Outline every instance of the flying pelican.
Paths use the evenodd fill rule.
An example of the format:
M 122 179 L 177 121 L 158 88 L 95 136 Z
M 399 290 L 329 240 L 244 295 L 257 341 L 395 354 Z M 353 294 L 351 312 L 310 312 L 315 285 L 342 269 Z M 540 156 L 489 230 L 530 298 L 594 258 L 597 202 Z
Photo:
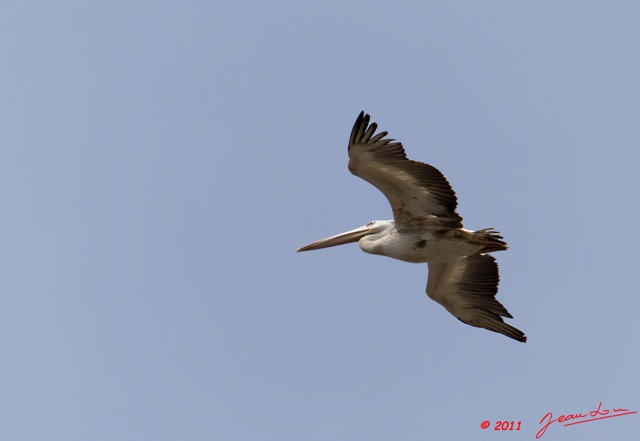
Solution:
M 370 116 L 361 111 L 352 129 L 348 147 L 350 172 L 380 189 L 390 202 L 394 217 L 393 221 L 373 221 L 362 227 L 320 240 L 299 248 L 297 252 L 321 249 L 357 241 L 364 252 L 385 256 L 413 263 L 428 263 L 429 275 L 426 289 L 428 296 L 440 304 L 461 321 L 469 325 L 500 333 L 521 342 L 527 342 L 524 333 L 503 321 L 502 317 L 514 318 L 496 298 L 499 280 L 498 266 L 494 257 L 485 253 L 507 250 L 508 246 L 498 232 L 491 228 L 474 231 L 462 228 L 462 217 L 456 213 L 457 197 L 446 178 L 433 166 L 408 159 L 401 143 L 387 138 L 388 132 L 376 133 L 377 123 L 369 124 Z

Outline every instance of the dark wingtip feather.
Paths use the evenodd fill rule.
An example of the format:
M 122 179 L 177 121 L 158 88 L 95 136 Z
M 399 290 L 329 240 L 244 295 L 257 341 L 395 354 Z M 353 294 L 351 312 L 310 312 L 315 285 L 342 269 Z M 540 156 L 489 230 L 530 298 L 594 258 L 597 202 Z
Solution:
M 351 146 L 357 143 L 361 137 L 369 123 L 370 116 L 363 111 L 361 111 L 356 120 L 352 129 L 349 141 L 348 149 L 350 150 Z

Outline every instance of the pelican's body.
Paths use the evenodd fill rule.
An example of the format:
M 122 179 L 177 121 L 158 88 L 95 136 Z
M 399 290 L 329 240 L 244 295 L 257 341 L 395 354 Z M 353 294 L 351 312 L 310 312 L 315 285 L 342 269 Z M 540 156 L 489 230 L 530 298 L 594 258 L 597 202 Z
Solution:
M 477 233 L 463 228 L 443 231 L 414 231 L 410 230 L 400 231 L 396 228 L 394 221 L 374 221 L 365 226 L 370 233 L 359 239 L 359 247 L 367 253 L 381 255 L 412 263 L 426 263 L 451 260 L 453 258 L 471 255 L 485 250 L 489 247 L 498 247 L 502 250 L 507 248 L 506 244 L 491 241 L 492 233 L 483 232 Z
M 386 256 L 408 262 L 429 264 L 428 295 L 465 323 L 495 331 L 522 342 L 526 341 L 525 334 L 503 321 L 502 317 L 513 318 L 502 304 L 495 299 L 499 279 L 497 263 L 494 258 L 486 253 L 509 249 L 501 236 L 492 229 L 473 231 L 462 228 L 462 219 L 456 212 L 457 198 L 445 177 L 433 166 L 408 159 L 401 144 L 385 138 L 388 132 L 375 133 L 377 126 L 374 122 L 369 126 L 369 116 L 362 112 L 353 127 L 349 143 L 349 171 L 374 185 L 386 195 L 393 208 L 394 221 L 373 221 L 362 227 L 309 244 L 297 251 L 308 251 L 358 241 L 361 249 L 368 253 Z

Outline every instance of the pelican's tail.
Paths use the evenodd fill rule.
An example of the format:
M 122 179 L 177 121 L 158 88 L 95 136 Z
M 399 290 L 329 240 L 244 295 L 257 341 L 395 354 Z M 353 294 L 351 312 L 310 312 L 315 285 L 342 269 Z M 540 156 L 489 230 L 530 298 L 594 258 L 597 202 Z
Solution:
M 473 242 L 484 247 L 478 252 L 483 253 L 490 253 L 494 251 L 503 251 L 509 249 L 509 245 L 505 242 L 497 231 L 492 228 L 483 228 L 482 230 L 474 231 L 470 233 Z

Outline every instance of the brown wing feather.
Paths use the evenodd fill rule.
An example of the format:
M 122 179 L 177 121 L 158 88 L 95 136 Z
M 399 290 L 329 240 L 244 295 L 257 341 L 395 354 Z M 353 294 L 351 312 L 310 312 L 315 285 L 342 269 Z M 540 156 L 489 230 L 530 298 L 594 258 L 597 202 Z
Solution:
M 461 321 L 472 326 L 480 327 L 503 334 L 518 341 L 526 342 L 526 337 L 523 332 L 503 321 L 502 317 L 513 318 L 507 310 L 495 297 L 497 293 L 499 280 L 498 265 L 492 256 L 485 254 L 475 254 L 470 256 L 448 261 L 429 263 L 429 275 L 427 287 L 427 294 Z
M 408 159 L 401 143 L 387 137 L 387 131 L 374 135 L 377 129 L 377 123 L 369 124 L 370 116 L 361 112 L 354 125 L 350 136 L 349 147 L 349 170 L 355 175 L 369 182 L 383 192 L 391 204 L 396 225 L 401 228 L 409 228 L 413 226 L 451 228 L 462 228 L 462 218 L 456 213 L 457 198 L 449 183 L 442 173 L 433 166 Z

